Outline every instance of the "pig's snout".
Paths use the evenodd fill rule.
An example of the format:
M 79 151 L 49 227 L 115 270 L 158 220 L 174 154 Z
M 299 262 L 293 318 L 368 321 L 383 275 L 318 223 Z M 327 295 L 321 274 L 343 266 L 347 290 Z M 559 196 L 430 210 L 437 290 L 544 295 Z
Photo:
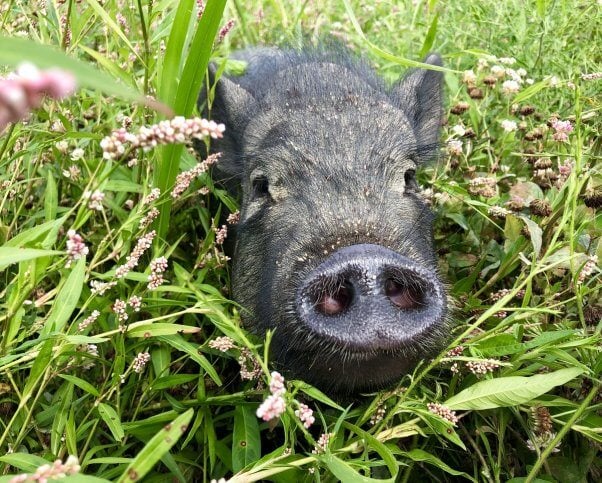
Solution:
M 433 270 L 425 267 L 409 258 L 382 246 L 370 244 L 357 244 L 340 249 L 325 260 L 306 277 L 297 291 L 296 306 L 300 322 L 325 342 L 331 342 L 352 351 L 392 350 L 410 346 L 442 327 L 446 309 L 445 291 Z

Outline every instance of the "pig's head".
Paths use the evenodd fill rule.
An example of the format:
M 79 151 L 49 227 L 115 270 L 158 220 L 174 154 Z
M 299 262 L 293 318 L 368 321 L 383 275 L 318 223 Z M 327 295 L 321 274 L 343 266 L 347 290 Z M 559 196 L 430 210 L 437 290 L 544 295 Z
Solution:
M 214 149 L 224 152 L 220 165 L 222 176 L 236 178 L 242 187 L 241 218 L 237 230 L 233 262 L 232 287 L 235 300 L 241 304 L 243 321 L 258 334 L 273 329 L 272 359 L 280 368 L 331 393 L 347 393 L 381 388 L 394 382 L 441 346 L 447 326 L 446 292 L 438 276 L 432 233 L 432 214 L 420 197 L 414 171 L 436 154 L 442 110 L 442 73 L 431 70 L 413 70 L 389 90 L 369 69 L 357 63 L 295 54 L 286 62 L 279 51 L 280 68 L 274 68 L 261 78 L 261 63 L 247 77 L 218 79 L 211 117 L 226 124 L 226 137 Z M 426 64 L 442 65 L 437 55 L 429 55 Z

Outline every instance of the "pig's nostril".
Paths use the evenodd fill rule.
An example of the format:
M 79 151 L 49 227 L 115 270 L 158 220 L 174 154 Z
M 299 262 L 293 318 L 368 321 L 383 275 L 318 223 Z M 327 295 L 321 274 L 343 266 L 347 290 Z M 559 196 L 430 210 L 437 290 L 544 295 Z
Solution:
M 385 295 L 390 299 L 393 304 L 401 309 L 417 309 L 424 306 L 424 291 L 417 285 L 404 283 L 398 280 L 389 277 L 385 282 L 384 287 Z
M 321 291 L 316 298 L 315 303 L 316 310 L 324 315 L 331 316 L 340 314 L 346 311 L 351 304 L 353 296 L 353 291 L 352 286 L 348 283 L 338 284 L 334 289 L 328 289 Z

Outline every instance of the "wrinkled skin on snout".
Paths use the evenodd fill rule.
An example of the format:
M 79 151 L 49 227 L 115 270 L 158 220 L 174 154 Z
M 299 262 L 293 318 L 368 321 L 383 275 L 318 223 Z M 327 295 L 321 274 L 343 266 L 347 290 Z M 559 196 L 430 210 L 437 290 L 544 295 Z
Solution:
M 221 77 L 217 82 L 211 109 L 212 118 L 226 125 L 225 137 L 211 148 L 223 152 L 217 175 L 231 186 L 234 180 L 241 188 L 241 219 L 236 231 L 232 278 L 233 297 L 241 304 L 244 324 L 259 334 L 274 330 L 271 355 L 275 365 L 289 375 L 306 381 L 332 394 L 351 393 L 382 388 L 398 380 L 441 346 L 447 328 L 447 296 L 438 275 L 432 238 L 432 215 L 420 196 L 415 177 L 416 168 L 436 155 L 442 109 L 441 73 L 433 70 L 413 70 L 391 88 L 386 87 L 372 70 L 343 52 L 285 52 L 274 49 L 256 49 L 235 54 L 249 64 L 242 77 Z M 439 56 L 430 55 L 425 62 L 441 66 Z

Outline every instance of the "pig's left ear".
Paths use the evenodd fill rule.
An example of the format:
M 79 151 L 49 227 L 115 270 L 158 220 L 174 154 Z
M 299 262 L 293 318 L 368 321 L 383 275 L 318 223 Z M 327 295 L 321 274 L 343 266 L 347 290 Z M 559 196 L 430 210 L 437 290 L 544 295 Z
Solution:
M 397 106 L 406 114 L 413 128 L 418 145 L 419 162 L 432 157 L 437 153 L 440 128 L 443 112 L 443 73 L 439 71 L 423 69 L 413 69 L 393 88 L 392 97 Z M 441 67 L 443 62 L 438 54 L 429 54 L 423 63 Z
M 217 166 L 219 170 L 231 176 L 238 177 L 242 176 L 243 171 L 242 160 L 242 135 L 250 118 L 254 112 L 255 100 L 251 94 L 232 79 L 224 75 L 216 81 L 217 69 L 214 64 L 210 64 L 208 69 L 209 85 L 215 88 L 211 113 L 211 118 L 218 123 L 223 123 L 226 128 L 222 139 L 212 143 L 217 151 L 224 152 Z M 204 118 L 209 114 L 207 106 L 207 91 L 205 86 L 201 92 L 198 101 L 199 110 Z

